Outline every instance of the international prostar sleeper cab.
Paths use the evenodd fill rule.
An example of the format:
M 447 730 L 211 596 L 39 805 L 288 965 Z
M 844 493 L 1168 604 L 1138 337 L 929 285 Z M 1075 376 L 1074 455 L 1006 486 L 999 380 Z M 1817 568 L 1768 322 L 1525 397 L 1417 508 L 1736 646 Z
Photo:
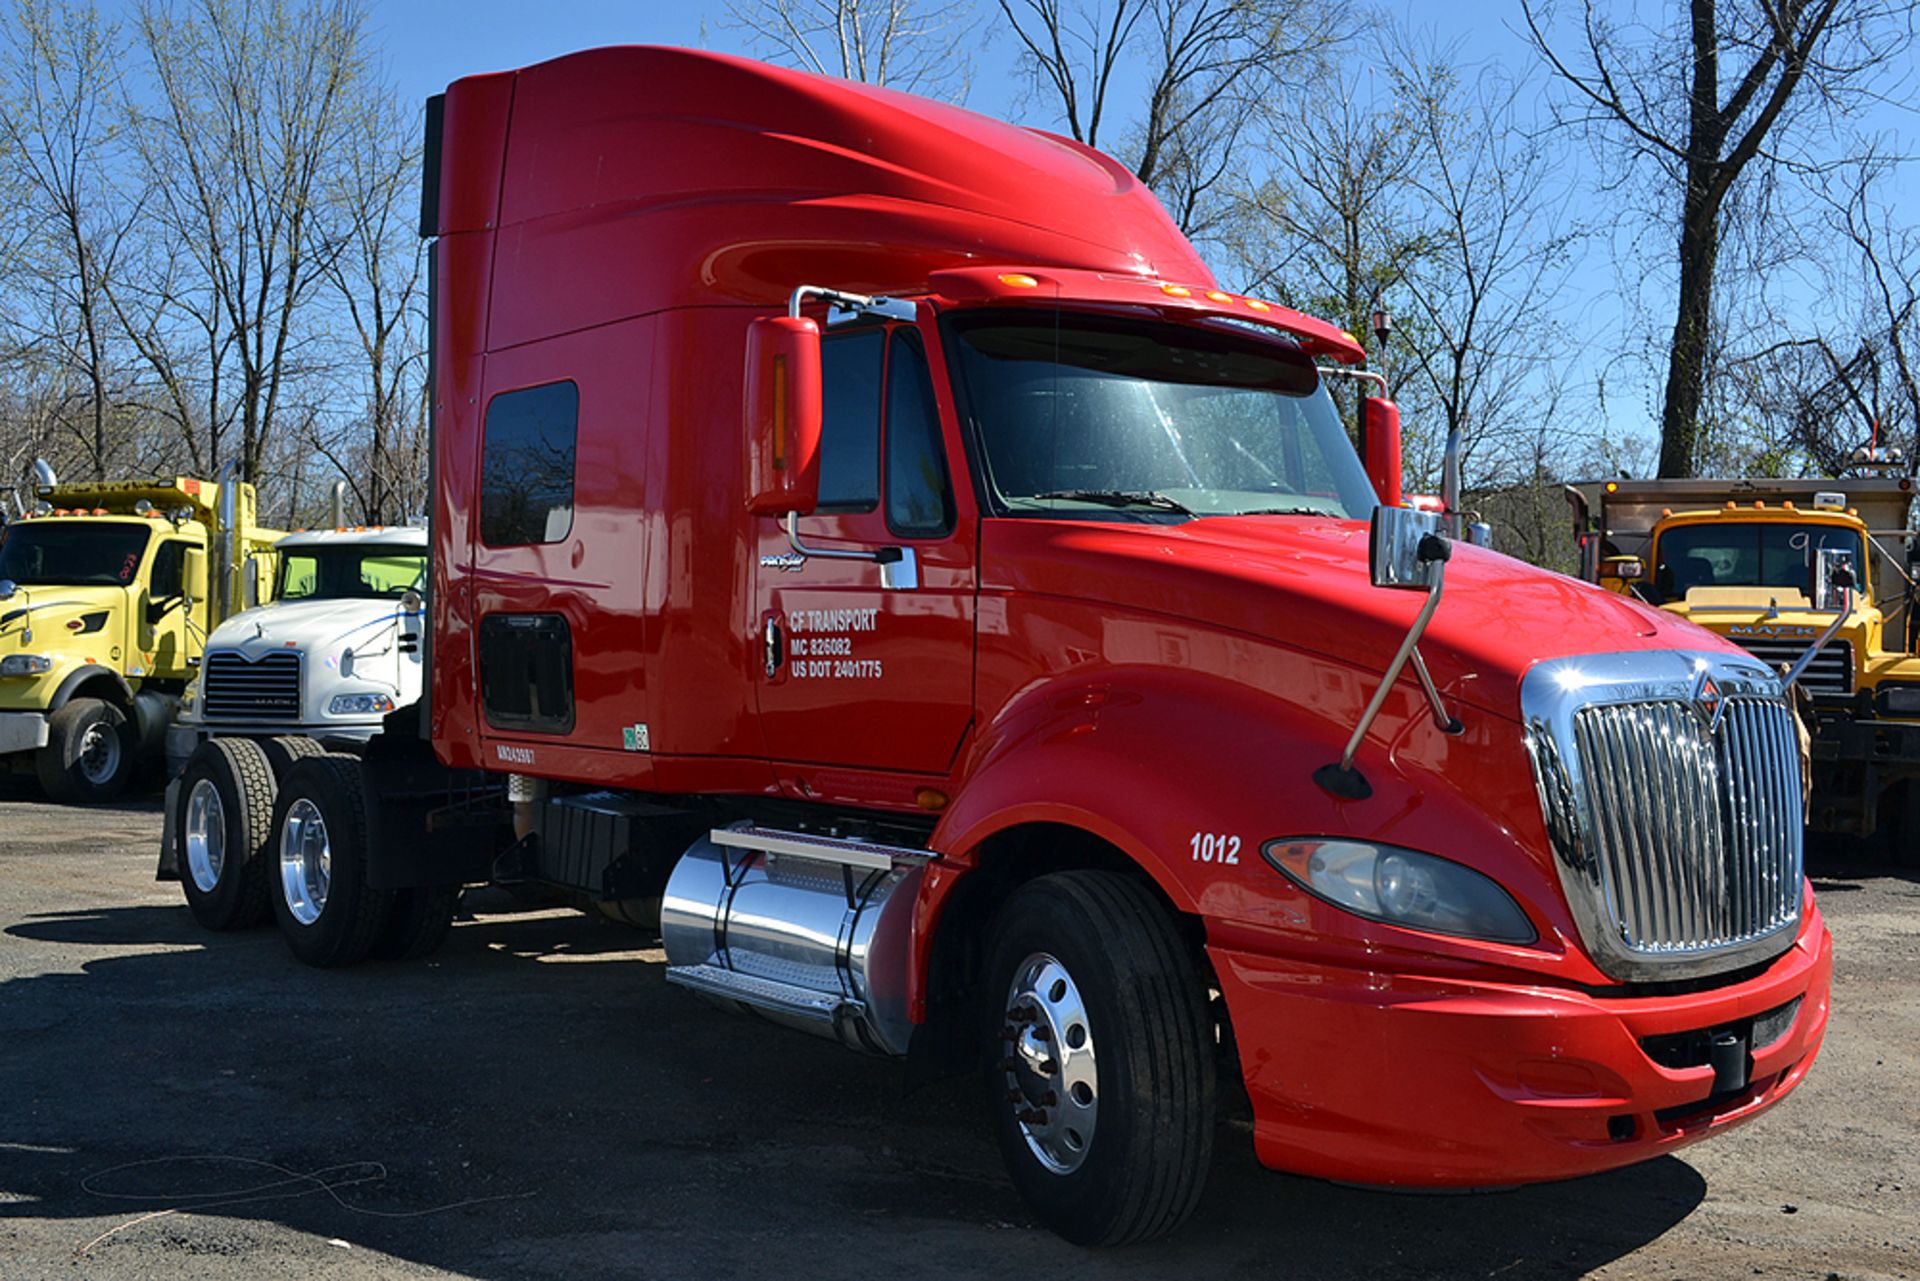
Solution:
M 270 840 L 238 873 L 266 878 L 295 951 L 334 965 L 444 929 L 447 885 L 494 875 L 555 882 L 660 923 L 669 979 L 727 1005 L 925 1066 L 979 1070 L 1013 1179 L 1041 1219 L 1077 1241 L 1132 1241 L 1172 1229 L 1196 1204 L 1213 1143 L 1216 1073 L 1244 1078 L 1264 1163 L 1320 1176 L 1400 1186 L 1485 1186 L 1573 1175 L 1650 1158 L 1757 1115 L 1807 1072 L 1826 1027 L 1831 943 L 1801 872 L 1801 798 L 1793 717 L 1762 663 L 1676 617 L 1448 538 L 1398 501 L 1396 412 L 1368 399 L 1367 471 L 1349 443 L 1325 382 L 1364 357 L 1352 338 L 1320 321 L 1221 289 L 1149 193 L 1117 163 L 1083 146 L 912 97 L 698 52 L 616 47 L 456 83 L 430 107 L 423 231 L 432 238 L 435 440 L 427 723 L 395 715 L 364 756 L 296 760 L 278 780 Z

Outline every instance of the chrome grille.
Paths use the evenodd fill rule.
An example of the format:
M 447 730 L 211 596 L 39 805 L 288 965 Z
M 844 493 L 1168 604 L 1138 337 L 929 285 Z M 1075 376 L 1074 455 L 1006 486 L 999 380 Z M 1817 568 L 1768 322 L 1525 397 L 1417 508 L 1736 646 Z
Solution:
M 1803 822 L 1797 728 L 1772 676 L 1750 660 L 1718 655 L 1652 652 L 1559 661 L 1537 667 L 1522 688 L 1536 777 L 1564 888 L 1589 951 L 1605 972 L 1622 979 L 1679 978 L 1725 970 L 1784 950 L 1801 911 Z M 1694 684 L 1704 670 L 1713 684 L 1697 698 Z
M 1825 646 L 1809 665 L 1800 682 L 1815 698 L 1843 698 L 1851 696 L 1854 690 L 1853 652 L 1850 642 L 1836 640 Z M 1810 641 L 1732 636 L 1733 641 L 1777 671 L 1784 667 L 1789 667 L 1801 657 Z
M 293 652 L 272 652 L 251 663 L 236 651 L 214 651 L 204 658 L 201 680 L 201 714 L 208 720 L 259 720 L 298 721 L 300 708 L 300 658 Z

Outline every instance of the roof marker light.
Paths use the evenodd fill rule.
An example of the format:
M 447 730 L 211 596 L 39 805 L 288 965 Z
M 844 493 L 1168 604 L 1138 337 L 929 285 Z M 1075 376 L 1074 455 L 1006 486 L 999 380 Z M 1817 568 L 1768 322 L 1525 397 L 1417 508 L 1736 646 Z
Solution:
M 1229 303 L 1233 301 L 1233 295 L 1217 290 L 1208 290 L 1205 296 L 1209 300 L 1218 303 Z
M 1160 289 L 1169 296 L 1183 298 L 1191 296 L 1192 291 L 1186 287 L 1171 283 L 1162 283 Z
M 1038 278 L 1024 273 L 1008 273 L 998 276 L 999 283 L 1016 288 L 1036 288 L 1039 284 Z
M 1250 298 L 1246 300 L 1248 307 L 1254 310 L 1262 312 L 1266 312 L 1271 310 L 1271 305 L 1262 301 Z

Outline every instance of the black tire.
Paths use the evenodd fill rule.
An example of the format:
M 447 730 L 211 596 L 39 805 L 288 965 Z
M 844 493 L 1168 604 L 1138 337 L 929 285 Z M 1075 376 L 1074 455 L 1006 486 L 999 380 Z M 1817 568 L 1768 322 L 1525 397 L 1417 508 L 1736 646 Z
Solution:
M 403 889 L 395 893 L 388 919 L 370 953 L 376 959 L 405 961 L 423 958 L 437 950 L 444 942 L 450 931 L 461 890 L 460 886 L 435 886 Z
M 329 968 L 352 965 L 367 957 L 387 920 L 394 899 L 391 892 L 371 889 L 366 878 L 370 831 L 360 760 L 352 755 L 325 753 L 294 761 L 281 781 L 275 802 L 270 857 L 269 895 L 280 931 L 297 958 L 310 965 Z M 324 842 L 328 872 L 323 885 L 317 871 L 317 853 Z
M 275 791 L 274 775 L 260 746 L 251 740 L 214 738 L 203 741 L 189 759 L 181 775 L 178 808 L 173 816 L 174 842 L 185 898 L 197 922 L 207 930 L 222 931 L 247 928 L 263 922 L 269 913 L 268 890 Z
M 103 803 L 116 798 L 125 790 L 135 771 L 138 740 L 134 727 L 120 707 L 100 699 L 76 698 L 48 716 L 48 743 L 36 753 L 35 764 L 40 783 L 49 797 L 57 802 L 80 805 Z
M 256 740 L 268 760 L 276 784 L 285 777 L 292 764 L 299 760 L 327 753 L 327 749 L 318 741 L 308 737 L 296 735 L 285 735 Z
M 1206 987 L 1194 956 L 1169 914 L 1147 888 L 1119 874 L 1078 870 L 1043 876 L 1021 887 L 999 911 L 989 935 L 981 1023 L 990 1052 L 984 1080 L 997 1136 L 1014 1185 L 1041 1222 L 1068 1240 L 1085 1245 L 1121 1245 L 1165 1236 L 1184 1222 L 1198 1204 L 1208 1170 L 1215 1122 L 1216 1078 Z M 1014 999 L 1015 983 L 1040 982 L 1030 998 Z M 1076 1118 L 1097 1122 L 1084 1137 L 1071 1125 Z M 1098 1051 L 1077 1059 L 1060 1044 Z M 1063 1089 L 1082 1111 L 1073 1111 L 1059 1096 Z M 1061 1159 L 1054 1164 L 1036 1148 L 1049 1149 Z M 1083 1013 L 1086 1033 L 1075 1032 Z

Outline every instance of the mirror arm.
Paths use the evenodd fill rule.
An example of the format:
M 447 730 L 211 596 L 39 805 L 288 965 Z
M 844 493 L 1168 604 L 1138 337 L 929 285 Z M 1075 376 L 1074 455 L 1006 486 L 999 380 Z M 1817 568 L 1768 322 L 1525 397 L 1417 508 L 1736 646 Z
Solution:
M 874 313 L 893 319 L 913 321 L 917 314 L 916 305 L 911 301 L 880 296 L 857 294 L 819 286 L 802 285 L 795 288 L 790 296 L 788 316 L 795 319 L 801 318 L 803 305 L 808 298 L 819 298 L 827 301 L 835 308 L 851 313 Z
M 888 547 L 875 550 L 861 549 L 833 549 L 813 547 L 803 543 L 798 530 L 799 513 L 790 511 L 786 514 L 784 526 L 789 544 L 793 551 L 804 558 L 814 558 L 864 561 L 883 564 L 895 562 L 902 559 L 902 549 L 898 547 Z
M 1437 687 L 1430 674 L 1422 655 L 1416 646 L 1412 651 L 1411 660 L 1417 678 L 1427 699 L 1436 727 L 1443 733 L 1452 735 L 1464 732 L 1464 724 L 1447 711 Z
M 1366 733 L 1378 715 L 1388 694 L 1406 666 L 1440 602 L 1444 577 L 1444 559 L 1435 558 L 1429 561 L 1428 574 L 1430 589 L 1428 596 L 1346 744 L 1338 768 L 1343 774 L 1351 770 L 1353 760 Z M 1436 703 L 1436 718 L 1440 712 Z

